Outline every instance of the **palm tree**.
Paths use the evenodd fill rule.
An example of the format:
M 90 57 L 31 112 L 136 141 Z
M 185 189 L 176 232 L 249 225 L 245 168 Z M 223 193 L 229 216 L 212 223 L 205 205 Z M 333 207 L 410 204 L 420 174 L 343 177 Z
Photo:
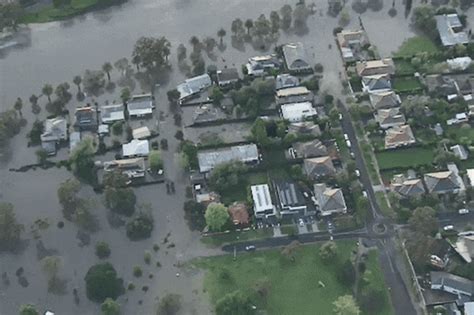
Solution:
M 223 37 L 227 36 L 226 35 L 226 33 L 225 29 L 221 28 L 222 29 L 218 30 L 217 35 L 220 39 L 220 43 L 222 46 L 223 42 Z
M 78 89 L 78 93 L 81 93 L 81 89 L 80 85 L 82 81 L 82 79 L 80 75 L 76 75 L 73 79 L 73 83 L 77 86 Z
M 48 97 L 48 100 L 50 104 L 51 102 L 51 95 L 53 92 L 53 87 L 49 84 L 45 84 L 42 89 L 42 93 Z
M 107 62 L 103 64 L 102 69 L 107 75 L 108 79 L 109 82 L 111 78 L 110 77 L 110 72 L 113 68 L 112 64 L 109 62 Z
M 135 65 L 136 65 L 137 71 L 138 73 L 140 70 L 140 63 L 141 61 L 139 55 L 134 55 L 132 58 L 131 62 Z
M 38 104 L 38 97 L 34 94 L 32 94 L 29 99 L 30 102 L 32 106 L 32 113 L 36 115 L 40 113 L 41 109 L 41 108 Z
M 247 29 L 247 34 L 250 34 L 250 30 L 254 25 L 253 21 L 251 20 L 253 19 L 247 19 L 245 22 L 245 26 Z
M 14 105 L 14 109 L 18 111 L 20 115 L 21 117 L 22 115 L 22 111 L 23 103 L 21 98 L 19 97 L 18 97 Z

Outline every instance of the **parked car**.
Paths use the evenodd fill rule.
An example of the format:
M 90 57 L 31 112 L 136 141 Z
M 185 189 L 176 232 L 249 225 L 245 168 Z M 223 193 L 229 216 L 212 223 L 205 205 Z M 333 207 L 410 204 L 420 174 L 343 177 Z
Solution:
M 299 220 L 299 224 L 302 228 L 305 224 L 305 223 L 303 219 L 301 217 Z
M 344 134 L 344 138 L 347 142 L 349 139 L 348 134 Z
M 343 117 L 341 113 L 339 113 L 338 117 L 340 121 L 344 118 Z
M 355 159 L 355 155 L 351 150 L 350 155 L 352 159 Z
M 360 177 L 360 171 L 357 169 L 355 169 L 355 173 L 357 177 Z
M 346 144 L 348 148 L 351 148 L 351 144 L 350 140 L 346 140 Z
M 255 251 L 256 249 L 257 248 L 253 245 L 249 245 L 245 247 L 245 250 L 248 251 Z
M 470 211 L 468 209 L 462 208 L 464 209 L 460 209 L 459 208 L 458 213 L 462 215 L 464 214 L 468 214 Z
M 367 192 L 364 190 L 362 192 L 363 196 L 367 198 L 368 196 Z
M 445 231 L 450 231 L 454 230 L 454 226 L 452 225 L 446 225 L 448 226 L 444 226 L 443 229 Z

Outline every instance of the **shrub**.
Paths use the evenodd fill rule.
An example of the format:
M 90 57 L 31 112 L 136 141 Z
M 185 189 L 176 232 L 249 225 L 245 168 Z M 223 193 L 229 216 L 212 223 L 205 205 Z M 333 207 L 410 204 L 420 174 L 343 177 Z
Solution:
M 134 266 L 133 271 L 133 275 L 138 278 L 139 277 L 141 277 L 143 273 L 142 269 L 140 269 L 142 268 L 138 266 Z
M 129 239 L 135 241 L 145 239 L 150 237 L 152 231 L 154 226 L 154 222 L 151 214 L 140 212 L 131 222 L 127 223 L 126 230 L 127 235 Z
M 101 259 L 109 257 L 111 252 L 110 248 L 108 243 L 101 241 L 96 244 L 95 251 L 96 255 Z

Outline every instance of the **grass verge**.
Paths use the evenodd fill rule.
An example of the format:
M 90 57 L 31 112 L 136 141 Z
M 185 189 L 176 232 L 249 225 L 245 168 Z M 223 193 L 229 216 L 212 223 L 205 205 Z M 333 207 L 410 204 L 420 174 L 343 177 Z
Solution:
M 228 233 L 214 235 L 204 236 L 200 239 L 204 244 L 216 247 L 222 246 L 223 244 L 236 242 L 243 241 L 272 237 L 273 233 L 273 229 L 269 228 L 262 228 L 264 229 L 259 229 L 237 232 L 239 231 L 232 231 Z

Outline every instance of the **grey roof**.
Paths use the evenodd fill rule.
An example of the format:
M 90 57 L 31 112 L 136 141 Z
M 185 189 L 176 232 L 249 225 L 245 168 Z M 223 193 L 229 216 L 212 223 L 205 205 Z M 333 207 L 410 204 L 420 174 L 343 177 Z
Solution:
M 41 144 L 42 149 L 45 150 L 48 155 L 52 155 L 56 154 L 56 142 L 52 141 L 43 141 Z
M 280 182 L 275 182 L 276 193 L 281 207 L 283 208 L 290 207 L 294 207 L 303 206 L 306 204 L 302 193 L 295 183 L 290 182 L 286 181 Z
M 444 46 L 453 46 L 459 44 L 467 44 L 469 41 L 468 36 L 465 32 L 461 31 L 462 25 L 457 14 L 445 14 L 441 15 L 435 16 L 437 27 L 440 37 L 441 41 Z
M 216 165 L 228 162 L 235 161 L 240 161 L 245 163 L 258 161 L 259 156 L 258 153 L 258 147 L 254 144 L 248 144 L 246 145 L 242 145 L 229 147 L 213 150 L 207 150 L 198 152 L 198 160 L 199 164 L 200 172 L 207 172 L 213 169 Z
M 177 86 L 177 89 L 180 93 L 180 99 L 183 99 L 192 95 L 196 94 L 200 92 L 204 89 L 209 87 L 213 84 L 210 77 L 207 73 L 202 75 L 198 76 L 185 80 L 185 82 Z
M 376 115 L 375 116 L 376 119 L 379 124 L 383 127 L 383 125 L 401 125 L 405 124 L 406 120 L 405 116 L 401 113 L 399 108 L 391 108 L 389 109 L 382 109 L 378 110 Z
M 239 74 L 237 69 L 235 68 L 226 68 L 228 69 L 224 69 L 217 72 L 217 76 L 218 80 L 219 83 L 223 81 L 235 81 L 239 80 Z
M 84 107 L 80 108 L 77 108 L 75 114 L 76 121 L 75 122 L 75 126 L 81 128 L 93 128 L 97 126 L 97 118 L 95 109 L 91 107 Z
M 429 193 L 441 193 L 453 191 L 460 188 L 456 178 L 456 176 L 453 172 L 449 171 L 441 171 L 443 172 L 427 173 L 424 176 L 424 180 L 427 187 Z
M 120 120 L 124 120 L 124 105 L 122 104 L 115 104 L 111 105 L 101 106 L 100 112 L 101 118 L 103 122 L 111 122 Z
M 401 195 L 406 197 L 419 195 L 424 193 L 425 191 L 423 184 L 421 180 L 422 179 L 407 179 L 409 180 L 404 180 L 399 183 L 395 182 L 396 183 L 392 183 L 392 186 L 393 190 Z
M 390 89 L 392 88 L 391 83 L 388 77 L 389 76 L 381 75 L 374 75 L 372 76 L 366 76 L 362 78 L 362 80 L 364 84 L 370 91 L 381 90 Z
M 376 109 L 392 108 L 395 107 L 399 106 L 401 102 L 400 97 L 393 91 L 383 91 L 379 92 L 374 92 L 369 94 L 369 96 L 372 106 Z
M 298 158 L 308 158 L 324 156 L 328 154 L 328 152 L 327 148 L 320 140 L 316 139 L 311 141 L 305 142 L 298 142 L 294 144 L 293 143 L 293 148 L 296 152 Z
M 464 146 L 458 144 L 458 145 L 451 146 L 450 148 L 453 152 L 455 156 L 459 158 L 461 160 L 465 160 L 468 158 L 469 154 L 465 148 Z
M 338 188 L 329 188 L 324 184 L 315 184 L 314 187 L 315 197 L 318 202 L 319 208 L 322 211 L 332 211 L 330 212 L 337 211 L 344 211 L 347 209 L 345 201 L 342 190 Z
M 41 141 L 43 142 L 54 141 L 58 141 L 67 139 L 67 122 L 65 119 L 59 118 L 54 118 L 50 119 L 47 119 L 44 126 L 44 130 L 42 134 L 41 135 Z
M 430 276 L 432 285 L 438 285 L 447 286 L 463 292 L 469 293 L 469 295 L 474 295 L 474 282 L 470 280 L 450 273 L 444 272 L 439 272 L 431 271 Z
M 225 118 L 225 114 L 222 113 L 222 111 L 215 107 L 211 104 L 206 104 L 196 108 L 193 114 L 193 122 L 196 123 L 202 123 L 214 121 Z
M 285 60 L 288 70 L 293 71 L 302 71 L 309 70 L 312 68 L 309 61 L 306 51 L 302 43 L 298 42 L 299 43 L 293 43 L 284 45 L 282 49 Z
M 306 135 L 312 135 L 317 136 L 321 135 L 321 131 L 319 125 L 311 121 L 306 121 L 302 122 L 292 123 L 288 126 L 288 132 L 291 133 Z
M 322 157 L 312 158 L 304 160 L 304 169 L 307 175 L 311 177 L 315 178 L 323 176 L 332 175 L 335 173 L 335 169 L 331 159 L 329 156 L 324 156 Z
M 131 115 L 135 114 L 137 115 L 141 115 L 145 114 L 150 113 L 153 108 L 153 98 L 151 94 L 146 94 L 142 95 L 139 95 L 133 96 L 131 100 L 127 102 L 127 108 L 130 114 Z
M 296 77 L 289 74 L 281 74 L 276 76 L 276 90 L 282 89 L 284 88 L 295 87 L 299 85 L 299 79 Z

